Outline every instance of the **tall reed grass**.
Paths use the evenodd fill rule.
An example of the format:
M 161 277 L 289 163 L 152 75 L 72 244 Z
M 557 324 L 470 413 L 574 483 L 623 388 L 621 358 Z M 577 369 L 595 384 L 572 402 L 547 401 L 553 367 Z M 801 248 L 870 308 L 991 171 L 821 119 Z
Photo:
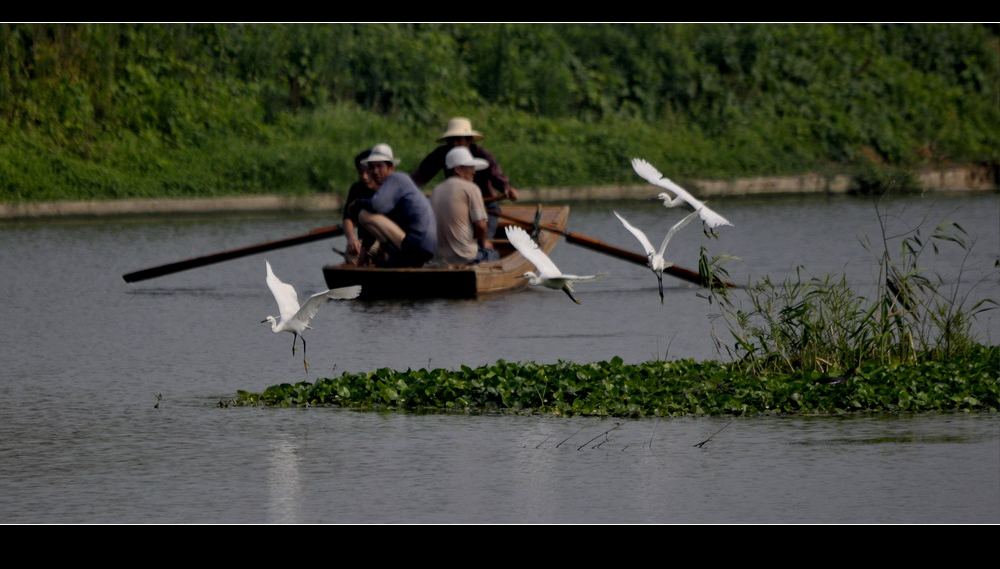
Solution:
M 973 354 L 980 345 L 973 326 L 976 316 L 999 305 L 991 298 L 975 298 L 975 291 L 989 275 L 970 282 L 965 277 L 975 241 L 959 223 L 941 223 L 928 234 L 919 226 L 902 234 L 890 235 L 887 230 L 887 214 L 876 207 L 880 230 L 879 241 L 862 240 L 862 245 L 878 259 L 875 289 L 866 294 L 853 289 L 844 274 L 810 277 L 800 265 L 793 275 L 776 284 L 768 276 L 742 289 L 710 288 L 703 296 L 719 310 L 713 314 L 713 339 L 720 354 L 728 355 L 744 372 L 758 374 L 773 372 L 836 372 L 855 370 L 864 363 L 893 364 L 952 359 Z M 956 274 L 948 277 L 923 269 L 922 260 L 929 254 L 961 255 L 961 262 Z M 699 266 L 702 277 L 728 277 L 723 256 L 710 257 L 703 246 Z M 719 322 L 724 330 L 721 336 L 716 326 Z

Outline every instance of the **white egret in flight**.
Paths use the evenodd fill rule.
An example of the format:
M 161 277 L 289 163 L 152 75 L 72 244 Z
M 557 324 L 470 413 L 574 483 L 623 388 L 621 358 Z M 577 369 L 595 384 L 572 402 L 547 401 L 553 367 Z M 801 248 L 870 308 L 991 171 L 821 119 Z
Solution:
M 506 226 L 505 232 L 510 243 L 528 260 L 538 269 L 539 273 L 529 272 L 524 273 L 523 277 L 529 279 L 529 284 L 564 291 L 576 304 L 582 304 L 573 294 L 572 282 L 592 281 L 604 276 L 603 274 L 582 276 L 567 274 L 563 274 L 549 258 L 522 228 L 515 226 Z
M 631 224 L 614 210 L 614 214 L 624 226 L 641 244 L 648 258 L 648 266 L 656 276 L 658 280 L 659 294 L 662 304 L 664 300 L 662 281 L 662 272 L 674 264 L 665 260 L 664 253 L 668 244 L 675 233 L 690 222 L 699 212 L 692 212 L 672 226 L 661 243 L 659 250 L 655 250 L 644 232 Z
M 699 215 L 707 228 L 712 229 L 726 225 L 733 226 L 729 221 L 711 209 L 680 186 L 661 174 L 656 168 L 643 159 L 635 158 L 631 162 L 635 172 L 650 183 L 668 190 L 677 196 L 671 197 L 669 193 L 663 192 L 656 197 L 663 201 L 664 206 L 670 208 L 678 206 L 685 202 L 691 206 Z
M 267 316 L 261 323 L 270 323 L 273 333 L 288 332 L 293 334 L 292 354 L 294 355 L 296 341 L 301 338 L 303 349 L 303 362 L 304 368 L 308 373 L 308 364 L 306 360 L 306 341 L 302 335 L 305 329 L 311 329 L 309 324 L 316 315 L 320 307 L 329 299 L 341 300 L 357 298 L 361 291 L 361 286 L 357 285 L 324 291 L 313 295 L 300 307 L 296 291 L 292 285 L 282 282 L 273 272 L 269 262 L 265 261 L 266 267 L 266 282 L 278 305 L 281 320 L 272 316 Z

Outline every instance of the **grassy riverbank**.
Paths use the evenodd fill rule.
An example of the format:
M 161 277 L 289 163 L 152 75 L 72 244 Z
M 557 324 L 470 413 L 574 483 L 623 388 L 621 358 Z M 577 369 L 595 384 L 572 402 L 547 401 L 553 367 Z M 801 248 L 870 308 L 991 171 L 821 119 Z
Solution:
M 72 25 L 4 24 L 0 26 L 0 202 L 343 192 L 354 178 L 350 157 L 377 141 L 389 141 L 410 170 L 432 147 L 448 116 L 469 115 L 518 187 L 636 184 L 627 158 L 644 155 L 676 180 L 817 172 L 855 174 L 859 191 L 911 187 L 914 168 L 1000 162 L 1000 110 L 994 101 L 1000 69 L 997 26 L 957 25 Z

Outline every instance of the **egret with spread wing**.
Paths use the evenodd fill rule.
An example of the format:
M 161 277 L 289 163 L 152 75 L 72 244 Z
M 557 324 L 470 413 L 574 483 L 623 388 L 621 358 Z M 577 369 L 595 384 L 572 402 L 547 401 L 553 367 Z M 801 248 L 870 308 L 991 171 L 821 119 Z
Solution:
M 673 225 L 664 238 L 660 246 L 659 250 L 655 250 L 644 232 L 631 224 L 614 210 L 614 214 L 624 226 L 641 244 L 648 258 L 648 266 L 658 278 L 659 294 L 662 304 L 664 300 L 662 280 L 663 271 L 674 264 L 665 260 L 664 253 L 667 246 L 674 234 L 690 222 L 698 213 L 697 211 L 691 213 Z
M 563 274 L 545 253 L 538 246 L 524 230 L 516 226 L 506 226 L 505 232 L 510 243 L 528 260 L 538 269 L 539 273 L 529 272 L 524 273 L 523 277 L 529 279 L 529 284 L 564 291 L 576 304 L 582 304 L 573 294 L 572 282 L 593 281 L 603 276 L 603 274 L 582 276 L 567 274 Z
M 632 160 L 632 165 L 635 172 L 650 183 L 668 190 L 676 194 L 672 199 L 669 193 L 663 192 L 656 197 L 662 201 L 665 207 L 672 208 L 686 202 L 698 213 L 706 227 L 712 229 L 726 225 L 732 226 L 732 223 L 708 207 L 702 202 L 694 197 L 683 188 L 664 176 L 653 166 L 642 159 L 636 158 Z
M 329 299 L 340 300 L 357 298 L 361 291 L 361 286 L 357 285 L 324 291 L 313 295 L 300 307 L 296 291 L 292 285 L 282 282 L 273 272 L 269 262 L 265 261 L 266 267 L 266 282 L 278 305 L 280 320 L 273 316 L 267 316 L 261 323 L 270 323 L 273 333 L 288 332 L 293 334 L 292 354 L 294 355 L 296 341 L 301 338 L 303 349 L 303 362 L 304 368 L 308 373 L 308 364 L 306 360 L 306 342 L 303 335 L 304 330 L 312 328 L 308 325 L 316 315 L 320 307 Z

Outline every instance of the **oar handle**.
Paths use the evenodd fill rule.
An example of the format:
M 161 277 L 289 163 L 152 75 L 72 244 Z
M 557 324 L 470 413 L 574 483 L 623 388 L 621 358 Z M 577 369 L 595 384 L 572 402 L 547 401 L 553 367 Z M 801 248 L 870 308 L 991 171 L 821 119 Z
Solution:
M 644 266 L 648 265 L 648 259 L 646 256 L 611 245 L 590 237 L 573 232 L 563 232 L 567 242 L 582 246 L 590 249 L 596 251 Z M 540 223 L 541 228 L 548 230 L 549 229 Z
M 262 252 L 339 236 L 343 234 L 343 227 L 338 225 L 313 229 L 305 234 L 280 240 L 257 244 L 162 265 L 124 274 L 123 279 L 128 283 L 142 281 L 182 271 L 225 261 Z

